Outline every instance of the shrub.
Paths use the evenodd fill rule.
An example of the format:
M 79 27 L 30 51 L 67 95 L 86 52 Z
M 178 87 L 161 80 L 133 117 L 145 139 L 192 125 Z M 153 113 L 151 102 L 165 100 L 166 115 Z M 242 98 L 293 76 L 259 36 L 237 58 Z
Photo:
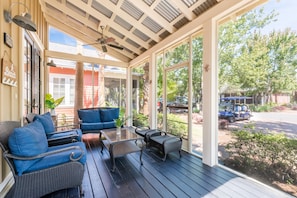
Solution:
M 140 127 L 145 126 L 149 126 L 149 123 L 148 116 L 143 115 L 145 114 L 138 113 L 135 111 L 133 111 L 133 126 Z
M 226 149 L 229 152 L 230 156 L 229 158 L 225 159 L 224 163 L 232 168 L 233 168 L 249 175 L 263 175 L 269 180 L 284 182 L 295 184 L 297 184 L 297 167 L 296 163 L 297 159 L 297 140 L 287 138 L 282 134 L 265 134 L 261 132 L 257 132 L 253 131 L 251 126 L 251 128 L 246 128 L 232 133 L 235 137 L 236 141 L 227 144 Z
M 167 117 L 167 132 L 173 135 L 180 137 L 187 138 L 187 123 L 184 122 L 179 116 L 172 114 L 168 114 Z M 163 128 L 163 114 L 158 114 L 158 128 Z

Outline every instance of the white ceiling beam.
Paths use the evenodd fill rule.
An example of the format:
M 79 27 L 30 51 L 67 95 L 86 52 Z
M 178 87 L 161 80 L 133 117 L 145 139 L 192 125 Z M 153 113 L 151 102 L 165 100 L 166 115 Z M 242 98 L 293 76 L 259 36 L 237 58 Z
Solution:
M 97 25 L 89 21 L 89 20 L 82 16 L 77 14 L 77 13 L 63 5 L 59 5 L 61 4 L 56 2 L 55 5 L 53 3 L 52 5 L 56 7 L 56 9 L 60 10 L 61 12 L 65 13 L 70 16 L 75 16 L 75 19 L 83 23 L 84 25 L 89 27 L 94 30 L 97 31 Z M 132 51 L 136 54 L 141 54 L 142 52 L 141 50 L 126 42 L 122 39 L 117 37 L 116 42 L 123 46 Z M 61 15 L 59 16 L 60 13 L 54 13 L 49 9 L 47 9 L 47 12 L 52 16 L 58 20 L 62 21 L 63 23 L 67 24 L 67 20 L 70 23 L 68 19 L 63 18 Z M 92 38 L 94 40 L 90 43 L 94 43 L 97 39 L 101 37 L 101 31 L 100 29 L 100 34 L 94 38 L 94 36 L 90 38 Z M 87 35 L 89 35 L 90 34 L 86 32 L 86 28 L 81 28 L 83 29 L 76 29 Z M 106 36 L 110 36 L 114 37 L 115 36 L 107 32 L 104 32 L 105 37 Z M 44 0 L 50 2 L 52 2 L 49 0 Z M 65 21 L 66 19 L 66 23 Z
M 164 18 L 154 11 L 154 9 L 149 6 L 145 3 L 142 1 L 139 0 L 135 1 L 131 2 L 131 3 L 143 12 L 157 23 L 169 32 L 172 33 L 176 31 L 176 28 L 167 21 Z
M 208 0 L 200 0 L 198 1 L 191 6 L 190 7 L 189 9 L 192 11 L 197 8 L 201 5 L 207 1 Z
M 90 63 L 106 65 L 110 66 L 127 67 L 128 65 L 128 63 L 104 59 L 92 57 L 84 56 L 80 54 L 70 54 L 62 52 L 51 51 L 49 50 L 45 50 L 45 56 L 48 57 L 60 59 L 66 60 L 77 61 L 85 62 Z
M 173 6 L 174 4 L 176 8 L 180 10 L 183 15 L 190 21 L 191 21 L 195 18 L 195 14 L 180 0 L 168 0 Z
M 65 4 L 61 3 L 60 3 L 57 1 L 48 0 L 44 0 L 45 3 L 46 1 L 46 3 L 51 5 L 52 6 L 56 9 L 67 15 L 71 16 L 72 18 L 76 19 L 82 23 L 92 27 L 95 25 L 93 24 L 91 24 L 89 20 L 85 17 L 83 17 L 79 14 L 76 12 L 72 10 L 67 7 L 66 6 Z M 49 12 L 49 9 L 48 10 Z
M 113 21 L 109 18 L 99 12 L 93 8 L 87 5 L 81 1 L 73 0 L 68 0 L 68 2 L 73 3 L 71 4 L 78 6 L 76 7 L 82 8 L 88 13 L 93 16 L 104 21 L 104 23 L 109 25 L 111 27 L 119 32 L 124 35 L 129 35 L 129 38 L 140 45 L 146 49 L 150 48 L 149 44 L 148 44 L 139 38 L 135 36 L 135 35 L 128 31 L 124 28 Z M 124 47 L 127 43 L 124 44 L 121 43 Z M 108 35 L 111 36 L 111 34 Z M 128 46 L 127 48 L 129 49 Z M 120 39 L 119 37 L 118 39 Z M 120 44 L 120 41 L 119 42 Z
M 231 1 L 225 0 L 216 5 L 209 10 L 205 12 L 191 22 L 187 24 L 180 29 L 149 49 L 139 56 L 132 60 L 129 64 L 130 65 L 134 65 L 146 58 L 152 54 L 164 49 L 176 42 L 192 34 L 202 28 L 202 26 L 205 22 L 206 21 L 211 19 L 212 18 L 223 18 L 223 16 L 229 15 L 235 11 L 239 12 L 256 4 L 259 4 L 259 2 L 268 1 L 266 0 L 251 0 Z
M 83 42 L 88 43 L 93 42 L 93 40 L 92 40 L 84 34 L 74 28 L 74 25 L 70 26 L 59 21 L 52 17 L 47 15 L 47 19 L 48 23 L 53 25 L 53 27 L 55 27 L 64 32 L 76 38 L 77 38 Z M 116 58 L 124 62 L 127 62 L 133 58 L 133 55 L 131 58 L 127 55 L 122 54 L 124 53 L 119 53 L 119 52 L 112 49 L 110 49 L 107 54 Z M 100 51 L 102 51 L 101 46 L 99 48 L 96 44 L 92 46 Z
M 142 20 L 137 20 L 127 13 L 120 8 L 123 2 L 124 1 L 119 1 L 116 6 L 108 0 L 109 1 L 103 0 L 99 2 L 101 4 L 109 9 L 113 12 L 114 18 L 116 15 L 123 19 L 129 23 L 135 28 L 142 31 L 145 34 L 155 41 L 158 42 L 162 39 L 154 32 L 145 26 L 141 24 Z M 112 20 L 113 22 L 113 19 Z

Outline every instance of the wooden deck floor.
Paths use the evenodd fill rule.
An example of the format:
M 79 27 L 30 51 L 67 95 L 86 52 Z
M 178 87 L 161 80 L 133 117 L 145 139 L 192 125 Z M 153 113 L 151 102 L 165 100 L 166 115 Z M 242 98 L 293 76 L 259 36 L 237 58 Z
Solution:
M 105 150 L 101 153 L 101 148 L 98 141 L 93 141 L 88 144 L 87 162 L 83 182 L 84 198 L 103 198 L 107 197 L 112 198 L 123 197 L 128 198 L 137 197 L 141 198 L 150 197 L 154 198 L 163 197 L 176 197 L 180 198 L 189 197 L 224 197 L 269 198 L 292 197 L 284 193 L 248 179 L 236 175 L 220 167 L 210 167 L 203 165 L 201 159 L 188 153 L 183 152 L 180 160 L 177 154 L 173 153 L 169 155 L 165 163 L 158 157 L 158 153 L 146 150 L 143 155 L 143 166 L 140 165 L 139 158 L 139 153 L 130 154 L 116 159 L 116 164 L 117 168 L 115 172 L 110 172 L 111 164 L 109 158 L 109 153 Z M 74 188 L 57 192 L 47 196 L 49 198 L 78 197 L 78 189 Z

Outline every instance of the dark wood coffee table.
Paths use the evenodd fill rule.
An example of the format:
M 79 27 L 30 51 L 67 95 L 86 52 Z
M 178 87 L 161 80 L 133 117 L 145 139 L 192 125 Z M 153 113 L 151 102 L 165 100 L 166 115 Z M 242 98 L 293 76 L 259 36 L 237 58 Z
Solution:
M 142 159 L 143 137 L 140 136 L 135 133 L 135 128 L 131 127 L 121 128 L 120 134 L 117 134 L 116 129 L 116 128 L 100 130 L 100 141 L 102 141 L 102 150 L 104 149 L 104 147 L 108 149 L 110 155 L 112 167 L 112 171 L 116 170 L 115 169 L 115 158 L 121 156 L 131 153 L 136 152 L 140 152 L 140 162 L 142 166 Z M 139 141 L 141 142 L 141 146 L 138 146 L 137 143 Z M 102 140 L 102 136 L 101 135 L 102 135 L 107 139 L 103 140 Z

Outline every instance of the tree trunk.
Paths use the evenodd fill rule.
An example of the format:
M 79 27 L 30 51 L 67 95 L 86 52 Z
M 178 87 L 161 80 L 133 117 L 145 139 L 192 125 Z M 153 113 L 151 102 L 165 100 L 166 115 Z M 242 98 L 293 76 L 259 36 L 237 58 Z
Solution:
M 83 63 L 81 62 L 77 62 L 76 66 L 75 81 L 75 92 L 74 109 L 74 124 L 78 124 L 78 117 L 77 110 L 83 108 L 83 98 L 84 92 L 83 94 L 84 82 L 84 72 Z
M 148 115 L 149 113 L 149 107 L 148 103 L 149 99 L 149 90 L 150 86 L 149 79 L 149 63 L 146 63 L 144 67 L 143 66 L 144 72 L 143 79 L 144 79 L 143 96 L 143 113 L 144 115 Z

